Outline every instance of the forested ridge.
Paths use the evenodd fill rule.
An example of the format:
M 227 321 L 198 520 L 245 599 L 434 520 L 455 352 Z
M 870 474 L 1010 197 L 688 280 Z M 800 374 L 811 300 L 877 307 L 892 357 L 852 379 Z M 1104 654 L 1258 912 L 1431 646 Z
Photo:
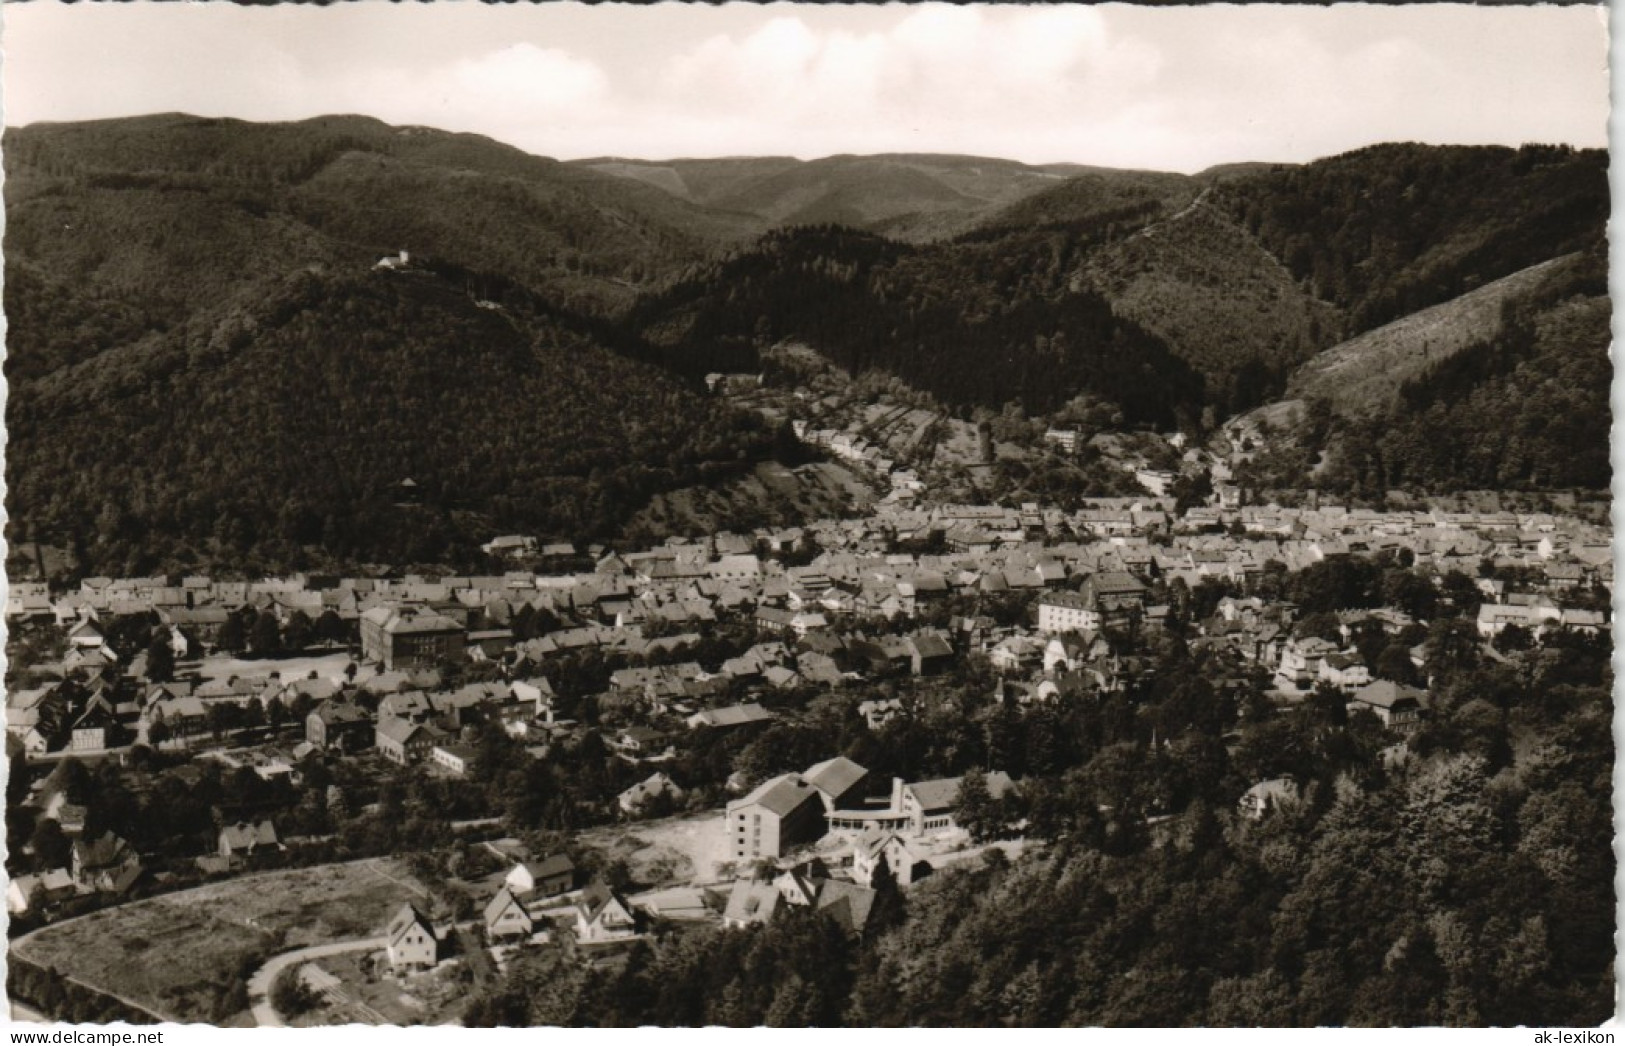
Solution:
M 1599 241 L 1544 274 L 1540 282 L 1505 300 L 1484 335 L 1419 370 L 1398 372 L 1396 392 L 1388 399 L 1339 406 L 1322 397 L 1304 403 L 1299 423 L 1279 435 L 1272 448 L 1242 472 L 1242 479 L 1262 489 L 1313 485 L 1366 498 L 1380 498 L 1386 490 L 1497 490 L 1604 489 L 1612 476 L 1609 453 L 1611 304 L 1607 291 L 1606 247 Z
M 335 276 L 297 273 L 280 286 L 263 311 L 227 319 L 209 340 L 149 342 L 55 371 L 10 400 L 11 487 L 24 533 L 65 536 L 83 561 L 130 573 L 211 563 L 270 569 L 275 565 L 466 561 L 490 534 L 519 528 L 568 540 L 608 537 L 655 492 L 729 477 L 768 455 L 771 434 L 761 422 L 701 398 L 655 367 L 609 352 L 591 338 L 592 325 L 527 307 L 524 299 L 477 304 L 462 281 L 422 270 Z M 408 478 L 418 489 L 406 505 L 397 486 Z
M 684 392 L 709 370 L 758 370 L 760 350 L 786 337 L 807 343 L 850 372 L 887 371 L 962 413 L 1014 404 L 1038 419 L 1087 394 L 1133 426 L 1198 431 L 1282 394 L 1292 368 L 1343 335 L 1599 241 L 1607 203 L 1603 154 L 1556 148 L 1376 147 L 1298 167 L 1246 167 L 1192 176 L 1014 167 L 954 157 L 831 158 L 831 163 L 708 171 L 721 198 L 749 199 L 759 214 L 703 206 L 641 180 L 533 156 L 485 139 L 346 116 L 267 125 L 168 115 L 6 131 L 6 292 L 13 535 L 79 548 L 92 570 L 221 565 L 247 554 L 269 569 L 333 556 L 388 564 L 471 549 L 476 530 L 508 527 L 574 539 L 611 535 L 653 495 L 760 460 L 767 437 Z M 1321 425 L 1296 464 L 1263 470 L 1301 485 L 1330 431 L 1347 450 L 1329 453 L 1332 488 L 1370 494 L 1397 483 L 1429 488 L 1602 484 L 1602 452 L 1562 453 L 1606 429 L 1606 308 L 1600 290 L 1575 288 L 1592 305 L 1548 299 L 1486 348 L 1427 376 L 1394 412 Z M 954 238 L 915 244 L 830 223 L 757 232 L 770 214 L 795 221 L 794 197 L 812 184 L 830 192 L 822 216 L 875 224 L 979 215 Z M 383 486 L 410 477 L 423 486 L 427 509 L 384 526 Z M 392 285 L 361 280 L 381 255 L 410 251 L 412 278 Z M 870 177 L 885 183 L 884 215 L 839 211 Z M 401 384 L 367 384 L 335 360 L 370 360 Z M 295 467 L 313 446 L 336 459 L 323 468 Z
M 483 271 L 504 273 L 579 311 L 608 312 L 625 306 L 639 290 L 707 257 L 712 250 L 760 228 L 752 218 L 697 207 L 646 185 L 530 154 L 479 136 L 414 127 L 396 128 L 366 117 L 336 116 L 274 125 L 170 115 L 30 127 L 5 131 L 8 263 L 12 252 L 76 281 L 113 285 L 142 301 L 192 293 L 162 278 L 172 267 L 195 272 L 203 288 L 252 282 L 254 270 L 408 250 Z M 287 230 L 290 226 L 298 241 L 281 242 Z
M 1106 300 L 1085 290 L 1047 297 L 1044 285 L 1063 279 L 1068 259 L 1078 257 L 1088 235 L 1056 234 L 1038 265 L 1028 252 L 908 246 L 834 225 L 769 233 L 750 250 L 722 262 L 712 272 L 639 304 L 627 318 L 676 365 L 708 369 L 754 367 L 758 350 L 786 337 L 804 338 L 853 374 L 873 368 L 889 372 L 951 404 L 996 406 L 1015 400 L 1034 413 L 1053 411 L 1084 390 L 1120 405 L 1131 423 L 1170 425 L 1179 411 L 1200 410 L 1202 378 L 1138 325 L 1115 314 Z
M 786 157 L 741 157 L 655 161 L 608 158 L 574 161 L 587 168 L 656 185 L 673 195 L 722 212 L 751 215 L 771 227 L 836 223 L 910 242 L 928 242 L 964 233 L 985 223 L 1001 221 L 1002 213 L 1028 196 L 1042 192 L 1083 170 L 1067 164 L 1033 166 L 1003 159 L 935 154 L 883 154 L 863 156 L 839 155 L 804 161 Z M 1113 178 L 1138 178 L 1137 172 L 1111 172 Z M 1180 181 L 1180 175 L 1159 176 Z
M 1583 248 L 1603 232 L 1610 212 L 1606 152 L 1549 146 L 1499 147 L 1438 147 L 1410 143 L 1377 145 L 1305 165 L 1222 182 L 1215 191 L 1217 199 L 1319 297 L 1346 309 L 1345 337 L 1442 301 L 1533 264 Z
M 1387 145 L 1296 167 L 1256 167 L 1189 177 L 1132 172 L 1079 175 L 1013 203 L 952 240 L 913 246 L 828 224 L 779 230 L 637 303 L 628 320 L 670 351 L 675 366 L 750 366 L 767 340 L 795 336 L 849 369 L 886 369 L 952 404 L 996 406 L 1014 399 L 1038 413 L 1084 390 L 1119 403 L 1131 424 L 1183 422 L 1210 406 L 1221 418 L 1281 396 L 1292 368 L 1341 340 L 1536 264 L 1583 248 L 1601 235 L 1609 211 L 1604 154 L 1536 145 L 1518 149 Z M 1136 360 L 1108 366 L 1103 359 L 1126 352 Z
M 737 222 L 640 185 L 529 155 L 484 139 L 345 116 L 270 126 L 172 115 L 6 131 L 6 303 L 11 532 L 69 547 L 84 570 L 129 574 L 161 569 L 272 570 L 360 563 L 476 565 L 478 544 L 503 529 L 574 541 L 613 537 L 653 494 L 730 477 L 768 456 L 769 437 L 757 422 L 702 399 L 669 372 L 637 362 L 650 356 L 638 339 L 604 317 L 630 300 L 641 282 L 665 279 L 735 235 Z M 412 261 L 400 272 L 373 269 L 379 258 L 406 249 Z M 399 508 L 395 484 L 418 484 L 411 507 Z

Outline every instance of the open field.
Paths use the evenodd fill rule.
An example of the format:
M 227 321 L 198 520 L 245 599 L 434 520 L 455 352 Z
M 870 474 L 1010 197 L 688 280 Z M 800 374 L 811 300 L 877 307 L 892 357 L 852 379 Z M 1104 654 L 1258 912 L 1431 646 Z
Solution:
M 626 860 L 633 879 L 644 886 L 653 887 L 715 881 L 728 858 L 722 812 L 711 813 L 630 825 L 594 829 L 580 834 L 581 843 L 604 854 L 609 860 Z
M 299 947 L 374 935 L 403 900 L 422 897 L 422 889 L 396 861 L 371 860 L 254 875 L 123 905 L 48 927 L 13 943 L 19 955 L 180 1022 L 209 1022 L 216 988 L 247 972 L 270 956 Z
M 320 679 L 343 680 L 345 667 L 353 660 L 344 649 L 339 649 L 330 653 L 286 658 L 248 659 L 224 656 L 210 656 L 195 662 L 183 662 L 179 667 L 180 671 L 194 670 L 205 679 L 224 680 L 232 678 L 245 679 L 265 679 L 274 674 L 286 682 L 307 678 L 313 670 Z M 376 673 L 375 667 L 358 663 L 357 683 Z

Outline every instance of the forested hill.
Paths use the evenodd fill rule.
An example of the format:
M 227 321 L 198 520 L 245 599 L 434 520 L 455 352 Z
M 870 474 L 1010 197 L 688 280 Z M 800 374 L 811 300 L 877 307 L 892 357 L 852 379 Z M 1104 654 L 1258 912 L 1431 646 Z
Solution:
M 486 272 L 500 272 L 573 308 L 605 313 L 624 306 L 636 294 L 761 228 L 757 219 L 699 207 L 644 184 L 532 155 L 479 136 L 414 127 L 395 128 L 369 118 L 338 116 L 277 125 L 172 115 L 7 129 L 4 136 L 8 263 L 14 251 L 45 268 L 47 275 L 131 304 L 161 322 L 196 302 L 215 299 L 225 284 L 240 286 L 256 271 L 409 250 Z
M 700 277 L 639 303 L 627 320 L 677 367 L 701 370 L 755 367 L 757 350 L 785 337 L 805 340 L 854 373 L 872 368 L 890 372 L 952 404 L 1000 405 L 1014 400 L 1033 413 L 1053 411 L 1081 392 L 1091 392 L 1120 406 L 1129 422 L 1166 425 L 1201 408 L 1203 379 L 1156 337 L 1113 311 L 1108 301 L 1087 289 L 1051 294 L 1095 238 L 1095 229 L 1072 229 L 1037 236 L 1020 251 L 973 245 L 910 246 L 834 225 L 771 232 L 751 250 L 727 259 Z
M 767 455 L 769 435 L 758 421 L 689 392 L 662 370 L 610 352 L 595 343 L 590 325 L 527 302 L 523 295 L 474 300 L 465 274 L 369 269 L 343 274 L 295 273 L 278 284 L 259 309 L 219 318 L 212 337 L 174 335 L 116 348 L 13 389 L 7 415 L 12 540 L 27 535 L 71 546 L 84 568 L 131 574 L 198 567 L 247 571 L 355 564 L 470 564 L 491 534 L 517 531 L 573 541 L 612 536 L 655 493 L 732 477 Z M 404 496 L 399 484 L 408 478 L 417 490 Z
M 1304 165 L 1227 180 L 1215 189 L 1216 199 L 1320 298 L 1339 305 L 1347 313 L 1346 337 L 1459 295 L 1537 263 L 1581 249 L 1604 233 L 1610 209 L 1606 152 L 1547 146 L 1504 147 L 1445 147 L 1387 143 Z
M 1258 489 L 1312 486 L 1374 499 L 1391 489 L 1423 490 L 1608 488 L 1612 478 L 1609 458 L 1611 305 L 1607 290 L 1607 246 L 1600 238 L 1584 250 L 1535 267 L 1347 342 L 1312 360 L 1292 380 L 1298 397 L 1258 413 L 1277 418 L 1263 454 L 1240 473 L 1242 480 Z
M 886 369 L 953 402 L 999 405 L 1014 398 L 1035 413 L 1082 389 L 1117 402 L 1131 420 L 1163 423 L 1211 407 L 1221 417 L 1277 398 L 1295 366 L 1347 337 L 1575 250 L 1602 235 L 1607 213 L 1606 157 L 1598 152 L 1534 146 L 1521 149 L 1396 145 L 1375 147 L 1302 166 L 1244 166 L 1185 176 L 1123 171 L 1083 173 L 990 212 L 956 239 L 916 247 L 814 226 L 777 231 L 750 249 L 640 303 L 630 318 L 690 368 L 750 364 L 752 345 L 768 337 L 796 336 L 849 367 Z M 1101 367 L 1095 356 L 1126 352 L 1136 358 Z

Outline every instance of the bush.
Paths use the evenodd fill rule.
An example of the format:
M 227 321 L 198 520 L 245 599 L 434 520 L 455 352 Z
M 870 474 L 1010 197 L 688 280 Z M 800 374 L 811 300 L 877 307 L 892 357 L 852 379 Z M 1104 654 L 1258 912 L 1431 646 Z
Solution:
M 295 1017 L 314 1009 L 320 1000 L 300 976 L 300 966 L 289 966 L 278 974 L 269 993 L 269 1002 L 283 1017 Z

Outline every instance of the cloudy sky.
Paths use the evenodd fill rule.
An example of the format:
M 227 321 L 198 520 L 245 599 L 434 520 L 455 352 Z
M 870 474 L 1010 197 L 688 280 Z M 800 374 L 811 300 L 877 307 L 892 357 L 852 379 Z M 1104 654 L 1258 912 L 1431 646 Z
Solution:
M 1605 12 L 1595 7 L 1092 7 L 621 6 L 350 3 L 328 8 L 215 4 L 41 4 L 3 7 L 5 121 L 8 125 L 173 111 L 271 121 L 343 112 L 490 135 L 533 152 L 567 159 L 603 155 L 648 157 L 936 151 L 1187 171 L 1233 160 L 1306 160 L 1378 141 L 1606 144 L 1608 91 Z

